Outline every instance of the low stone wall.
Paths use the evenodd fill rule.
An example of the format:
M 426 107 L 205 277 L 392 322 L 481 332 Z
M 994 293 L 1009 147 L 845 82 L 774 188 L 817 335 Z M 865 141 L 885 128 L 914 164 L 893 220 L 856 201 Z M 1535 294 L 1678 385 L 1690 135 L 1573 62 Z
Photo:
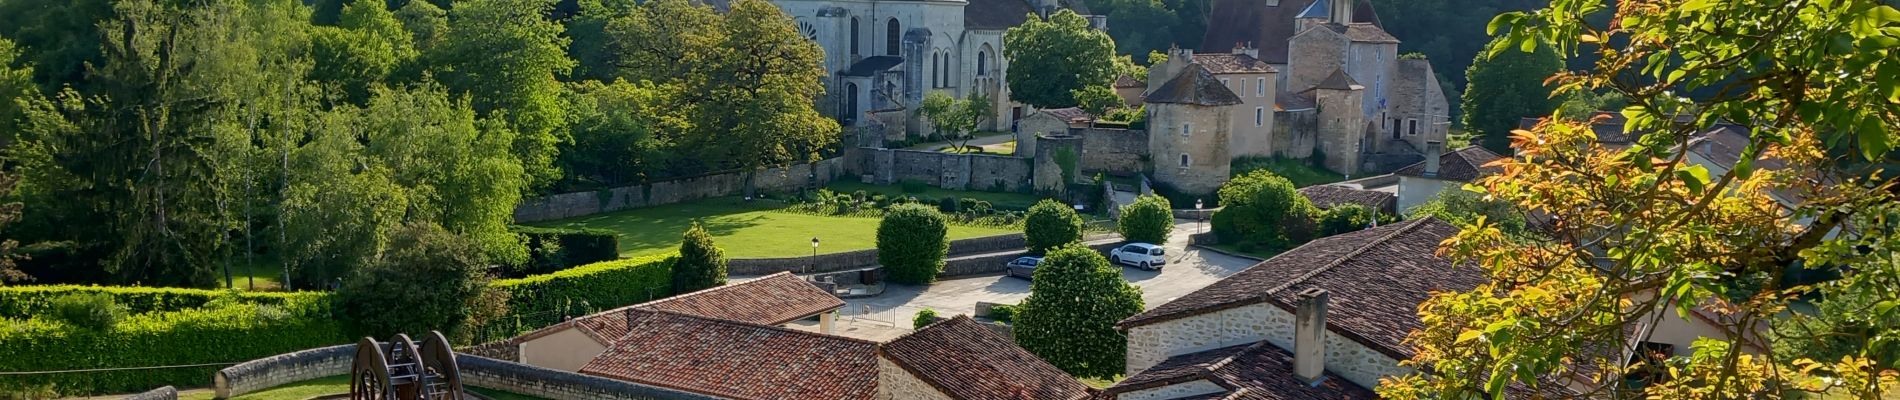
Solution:
M 1173 209 L 1172 214 L 1175 219 L 1194 220 L 1211 220 L 1212 215 L 1220 209 L 1218 208 L 1204 209 L 1199 210 L 1191 209 Z
M 709 400 L 718 398 L 624 381 L 538 367 L 465 354 L 457 354 L 457 364 L 465 385 L 498 390 L 555 400 Z
M 1032 159 L 1024 157 L 944 153 L 940 152 L 867 148 L 859 148 L 847 152 L 847 159 L 839 165 L 847 167 L 849 173 L 870 177 L 868 183 L 889 184 L 905 181 L 919 181 L 935 187 L 958 190 L 1018 191 L 1031 189 Z
M 1192 234 L 1190 236 L 1190 244 L 1195 245 L 1208 245 L 1219 244 L 1218 238 L 1214 232 L 1208 230 L 1208 232 Z
M 792 272 L 801 274 L 834 272 L 866 268 L 878 265 L 877 249 L 866 249 L 846 252 L 823 254 L 816 256 L 744 259 L 730 259 L 727 266 L 729 275 L 766 275 L 781 272 Z M 1027 242 L 1020 233 L 990 236 L 950 241 L 948 257 L 1023 249 Z
M 817 184 L 822 186 L 845 171 L 844 158 L 831 158 L 812 164 L 802 164 L 753 172 L 732 172 L 676 179 L 595 191 L 566 193 L 522 200 L 516 207 L 514 213 L 515 222 L 522 223 L 570 218 L 620 210 L 677 203 L 702 199 L 746 194 L 746 182 L 750 177 L 754 189 L 765 192 L 785 192 L 807 187 L 815 177 Z
M 1079 162 L 1081 169 L 1085 171 L 1132 173 L 1141 171 L 1144 166 L 1144 159 L 1148 154 L 1149 136 L 1147 131 L 1138 130 L 1090 127 L 1070 130 L 1072 134 L 1082 137 L 1082 152 Z
M 317 378 L 348 374 L 351 368 L 356 348 L 354 343 L 306 350 L 249 361 L 225 368 L 214 374 L 214 391 L 218 398 L 230 398 L 259 390 Z
M 132 395 L 124 398 L 124 400 L 176 400 L 178 397 L 178 391 L 173 386 L 165 386 L 150 391 Z
M 1006 263 L 1016 258 L 1031 255 L 1027 251 L 1017 252 L 992 254 L 979 257 L 971 257 L 948 260 L 943 271 L 938 276 L 942 278 L 995 273 L 1001 273 L 1006 271 Z M 1087 246 L 1104 254 L 1124 242 L 1117 238 L 1110 240 L 1090 241 Z

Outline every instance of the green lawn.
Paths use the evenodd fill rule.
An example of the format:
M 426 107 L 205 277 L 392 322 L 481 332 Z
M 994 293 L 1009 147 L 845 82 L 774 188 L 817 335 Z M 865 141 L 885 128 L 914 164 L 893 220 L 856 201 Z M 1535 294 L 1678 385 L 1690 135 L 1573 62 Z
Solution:
M 882 194 L 888 196 L 912 196 L 929 201 L 945 197 L 970 198 L 990 202 L 994 208 L 1006 210 L 1026 210 L 1043 198 L 1032 194 L 1008 192 L 988 192 L 949 190 L 930 186 L 920 193 L 904 193 L 899 185 L 891 185 L 887 186 L 845 181 L 834 181 L 825 188 L 835 192 L 851 193 L 860 189 L 872 194 Z
M 737 258 L 794 257 L 812 254 L 811 240 L 814 236 L 820 239 L 820 254 L 874 248 L 876 228 L 880 220 L 875 218 L 820 216 L 771 211 L 779 203 L 759 202 L 745 203 L 737 198 L 718 198 L 695 202 L 637 209 L 531 224 L 536 226 L 601 228 L 619 232 L 621 256 L 632 257 L 668 252 L 677 249 L 681 235 L 693 220 L 698 220 L 714 237 L 715 243 L 724 250 L 726 256 Z M 1009 233 L 1006 229 L 960 226 L 950 226 L 950 240 Z
M 1344 176 L 1308 163 L 1307 161 L 1281 158 L 1269 158 L 1250 157 L 1233 160 L 1232 174 L 1236 176 L 1256 170 L 1265 169 L 1288 179 L 1297 187 L 1303 187 L 1344 181 Z
M 340 375 L 299 382 L 235 397 L 228 400 L 303 400 L 318 396 L 345 393 L 349 391 L 349 375 Z M 469 390 L 496 400 L 538 400 L 541 398 L 482 388 L 464 387 Z M 207 390 L 198 390 L 180 394 L 179 400 L 214 400 L 214 392 Z

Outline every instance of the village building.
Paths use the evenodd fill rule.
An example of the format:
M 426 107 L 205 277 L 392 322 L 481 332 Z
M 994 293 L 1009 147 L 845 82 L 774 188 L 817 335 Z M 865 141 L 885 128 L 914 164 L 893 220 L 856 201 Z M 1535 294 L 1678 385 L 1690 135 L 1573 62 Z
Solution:
M 1397 207 L 1403 211 L 1430 201 L 1449 191 L 1462 191 L 1464 185 L 1475 181 L 1479 178 L 1496 173 L 1499 169 L 1485 165 L 1503 157 L 1480 146 L 1468 146 L 1400 169 L 1392 174 L 1397 176 Z M 1431 143 L 1427 148 L 1436 148 L 1437 143 Z
M 1014 344 L 1012 338 L 966 316 L 958 316 L 934 323 L 883 345 L 878 350 L 879 399 L 956 400 L 1023 399 L 1053 400 L 1073 400 L 1090 398 L 1094 391 L 1059 369 Z
M 534 331 L 509 340 L 517 348 L 515 356 L 521 363 L 566 371 L 580 371 L 582 367 L 610 348 L 616 340 L 626 335 L 633 311 L 658 311 L 766 326 L 785 326 L 793 322 L 808 319 L 818 319 L 821 333 L 830 331 L 836 311 L 844 306 L 844 301 L 788 272 L 748 281 L 582 316 Z

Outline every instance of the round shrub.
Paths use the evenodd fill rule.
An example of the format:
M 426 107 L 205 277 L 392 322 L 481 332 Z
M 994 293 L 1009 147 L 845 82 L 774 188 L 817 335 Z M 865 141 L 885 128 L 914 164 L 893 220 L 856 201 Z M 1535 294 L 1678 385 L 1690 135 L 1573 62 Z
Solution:
M 1212 216 L 1211 225 L 1222 243 L 1236 244 L 1246 243 L 1272 249 L 1287 249 L 1307 239 L 1311 218 L 1316 212 L 1310 201 L 1298 192 L 1290 181 L 1265 170 L 1258 170 L 1232 179 L 1219 189 L 1219 202 L 1224 207 Z
M 941 271 L 948 248 L 946 222 L 942 214 L 926 206 L 908 204 L 892 207 L 880 222 L 877 232 L 878 261 L 889 273 L 888 278 L 894 282 L 908 284 L 926 284 L 932 282 Z
M 963 205 L 959 199 L 954 197 L 943 197 L 938 202 L 938 211 L 945 213 L 955 213 L 961 210 Z
M 1122 207 L 1118 227 L 1124 238 L 1130 241 L 1160 244 L 1166 241 L 1174 226 L 1174 222 L 1170 204 L 1166 198 L 1156 195 L 1144 195 L 1137 198 L 1135 202 Z
M 94 330 L 108 330 L 127 315 L 127 308 L 117 303 L 111 295 L 103 293 L 77 293 L 54 298 L 51 303 L 57 319 L 71 325 Z
M 469 315 L 471 303 L 487 284 L 481 255 L 471 241 L 432 224 L 407 224 L 392 234 L 390 246 L 377 260 L 356 270 L 337 291 L 339 310 L 357 336 L 387 337 L 400 332 L 415 335 L 437 330 L 454 335 Z
M 935 322 L 939 319 L 938 313 L 933 309 L 925 308 L 915 313 L 913 320 L 913 329 L 921 329 Z
M 1025 238 L 1030 252 L 1040 254 L 1058 246 L 1079 241 L 1083 230 L 1083 222 L 1071 207 L 1051 199 L 1045 199 L 1030 207 L 1025 217 L 1024 230 Z
M 1126 282 L 1119 268 L 1112 267 L 1100 253 L 1077 243 L 1052 249 L 1034 272 L 1030 296 L 1019 306 L 1014 315 L 1015 337 L 1019 345 L 1061 369 L 1079 377 L 1111 377 L 1125 372 L 1126 337 L 1113 326 L 1116 322 L 1140 312 L 1144 308 L 1140 289 Z
M 696 220 L 683 236 L 680 248 L 680 257 L 673 266 L 672 279 L 672 293 L 686 293 L 724 285 L 727 280 L 727 259 L 722 250 L 715 245 L 711 236 Z

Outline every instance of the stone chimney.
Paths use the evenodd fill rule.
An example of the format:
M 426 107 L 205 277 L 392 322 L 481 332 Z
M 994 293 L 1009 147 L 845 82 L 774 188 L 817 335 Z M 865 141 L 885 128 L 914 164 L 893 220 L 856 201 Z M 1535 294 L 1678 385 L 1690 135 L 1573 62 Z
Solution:
M 1353 23 L 1353 12 L 1356 0 L 1332 0 L 1331 4 L 1332 8 L 1330 15 L 1330 22 L 1343 25 Z
M 1233 54 L 1243 54 L 1253 58 L 1258 59 L 1259 55 L 1258 49 L 1249 42 L 1244 42 L 1242 43 L 1236 43 L 1236 44 L 1233 50 Z
M 1168 58 L 1167 62 L 1157 65 L 1151 65 L 1148 72 L 1147 87 L 1143 92 L 1144 96 L 1172 79 L 1189 64 L 1194 61 L 1194 53 L 1192 49 L 1184 49 L 1172 46 L 1167 53 Z
M 1318 383 L 1324 372 L 1326 317 L 1328 306 L 1329 294 L 1325 289 L 1311 288 L 1297 294 L 1294 350 L 1294 372 L 1297 378 L 1310 385 Z
M 1437 177 L 1441 166 L 1441 159 L 1444 153 L 1443 144 L 1438 141 L 1427 141 L 1425 147 L 1425 169 L 1423 175 L 1426 177 Z

